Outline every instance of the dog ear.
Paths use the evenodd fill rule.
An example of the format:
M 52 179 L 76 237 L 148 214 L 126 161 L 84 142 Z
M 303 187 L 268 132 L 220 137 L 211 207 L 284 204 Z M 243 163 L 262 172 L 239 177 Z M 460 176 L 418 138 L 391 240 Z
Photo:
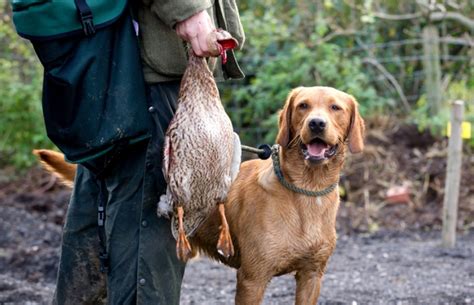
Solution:
M 360 115 L 358 109 L 358 103 L 355 98 L 351 96 L 350 98 L 352 106 L 351 122 L 348 133 L 349 149 L 351 153 L 359 153 L 363 151 L 364 147 L 364 142 L 365 126 L 364 121 Z
M 292 90 L 289 94 L 285 103 L 284 108 L 280 111 L 279 118 L 279 131 L 276 139 L 276 143 L 283 147 L 287 147 L 292 139 L 291 130 L 291 118 L 293 105 L 295 98 L 301 89 L 301 86 Z

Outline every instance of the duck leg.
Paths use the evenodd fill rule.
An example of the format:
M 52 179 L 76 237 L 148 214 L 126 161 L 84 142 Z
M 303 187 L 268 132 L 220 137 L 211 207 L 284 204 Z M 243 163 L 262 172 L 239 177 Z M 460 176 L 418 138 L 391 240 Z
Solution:
M 225 212 L 224 203 L 219 203 L 218 206 L 219 214 L 221 219 L 221 223 L 219 239 L 217 245 L 217 247 L 218 253 L 227 258 L 234 255 L 234 249 L 232 241 L 228 224 L 226 219 Z
M 187 238 L 185 232 L 183 224 L 183 218 L 184 212 L 183 207 L 179 206 L 178 206 L 177 210 L 178 214 L 178 238 L 176 246 L 177 258 L 184 262 L 185 262 L 192 257 L 192 252 L 191 247 Z

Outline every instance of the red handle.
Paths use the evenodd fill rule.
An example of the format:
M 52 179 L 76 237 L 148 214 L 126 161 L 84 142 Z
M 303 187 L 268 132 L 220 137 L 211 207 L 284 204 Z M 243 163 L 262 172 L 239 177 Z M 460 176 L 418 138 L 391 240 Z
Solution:
M 234 49 L 238 45 L 237 41 L 233 38 L 230 38 L 228 39 L 219 40 L 218 42 L 220 51 L 220 54 L 222 58 L 222 62 L 224 65 L 227 61 L 227 55 L 226 51 Z

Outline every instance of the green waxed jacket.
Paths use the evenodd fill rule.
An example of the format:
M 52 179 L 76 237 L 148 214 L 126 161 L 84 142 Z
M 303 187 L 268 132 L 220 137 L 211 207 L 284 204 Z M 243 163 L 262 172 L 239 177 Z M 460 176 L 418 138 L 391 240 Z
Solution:
M 183 75 L 187 62 L 187 57 L 184 43 L 176 34 L 174 28 L 177 23 L 184 20 L 202 10 L 207 9 L 216 26 L 224 29 L 231 33 L 233 37 L 238 40 L 240 49 L 243 45 L 245 37 L 239 16 L 237 6 L 234 0 L 142 0 L 138 8 L 138 19 L 140 26 L 140 41 L 144 70 L 145 80 L 149 83 L 153 83 L 178 79 Z M 214 73 L 217 79 L 221 80 L 230 78 L 239 79 L 244 76 L 236 60 L 234 52 L 228 52 L 228 62 L 224 65 L 218 64 Z

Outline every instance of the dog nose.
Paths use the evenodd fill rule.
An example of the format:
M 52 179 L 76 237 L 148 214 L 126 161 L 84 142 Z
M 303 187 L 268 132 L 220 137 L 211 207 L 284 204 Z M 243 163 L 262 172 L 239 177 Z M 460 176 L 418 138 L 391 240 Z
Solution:
M 311 119 L 309 123 L 309 127 L 312 132 L 319 133 L 323 131 L 326 127 L 326 120 L 325 120 L 321 118 L 313 118 L 315 119 Z

